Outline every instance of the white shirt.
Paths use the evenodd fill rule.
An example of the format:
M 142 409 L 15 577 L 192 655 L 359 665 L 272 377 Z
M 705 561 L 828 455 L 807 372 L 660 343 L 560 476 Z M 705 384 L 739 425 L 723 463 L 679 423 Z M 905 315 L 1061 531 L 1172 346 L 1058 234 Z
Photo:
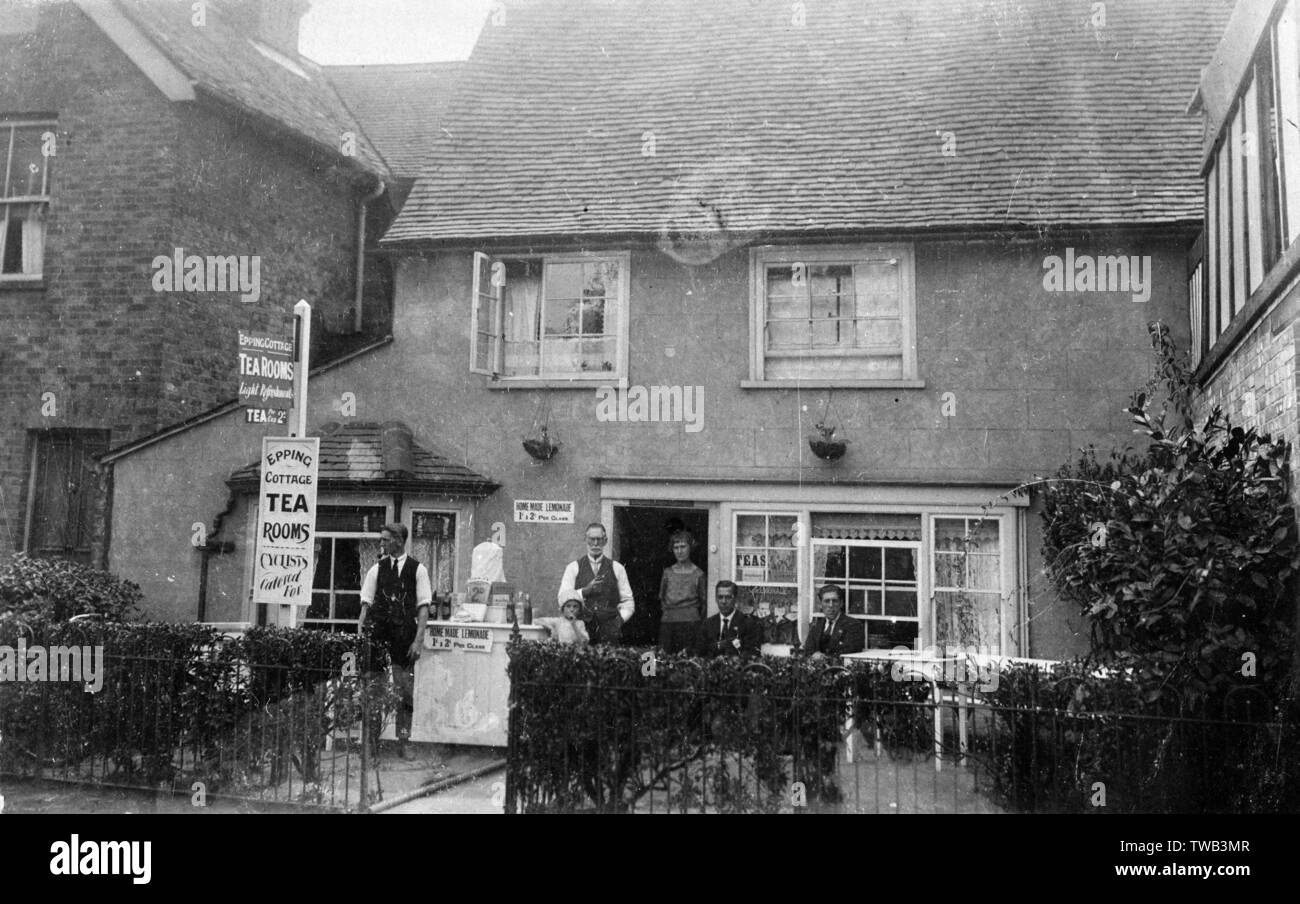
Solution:
M 417 606 L 429 606 L 432 602 L 432 595 L 431 584 L 428 572 L 423 563 L 418 563 L 416 574 L 416 592 Z M 363 581 L 361 592 L 361 600 L 364 607 L 373 605 L 377 589 L 377 577 L 380 564 L 389 557 L 385 556 L 369 569 Z M 408 556 L 405 552 L 395 560 L 396 570 L 400 573 Z
M 621 618 L 625 622 L 631 618 L 635 608 L 633 593 L 624 568 L 619 562 L 609 559 L 618 586 L 620 601 L 618 608 Z M 558 595 L 558 604 L 562 607 L 565 602 L 572 599 L 582 602 L 583 598 L 576 586 L 579 565 L 578 561 L 572 561 L 567 566 L 563 575 Z M 597 572 L 601 564 L 607 557 L 603 556 L 598 560 L 592 560 L 588 556 L 593 572 Z

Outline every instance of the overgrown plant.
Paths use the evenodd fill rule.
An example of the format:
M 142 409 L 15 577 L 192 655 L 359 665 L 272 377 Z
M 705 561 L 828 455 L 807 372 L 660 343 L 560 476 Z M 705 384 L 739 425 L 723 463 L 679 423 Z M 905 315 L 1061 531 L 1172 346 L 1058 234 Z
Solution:
M 128 621 L 138 616 L 143 595 L 139 586 L 132 582 L 84 565 L 57 558 L 33 558 L 17 552 L 0 569 L 0 614 L 13 614 L 23 618 L 44 616 L 57 620 L 65 620 L 74 616 L 93 614 L 110 621 Z
M 1189 704 L 1219 699 L 1242 683 L 1262 688 L 1279 700 L 1290 678 L 1296 575 L 1300 560 L 1300 540 L 1288 491 L 1288 443 L 1230 423 L 1217 407 L 1199 424 L 1190 417 L 1194 389 L 1187 366 L 1161 323 L 1149 326 L 1159 364 L 1145 391 L 1135 392 L 1127 409 L 1138 433 L 1148 440 L 1145 452 L 1114 452 L 1102 463 L 1090 449 L 1072 466 L 1064 466 L 1044 491 L 1044 549 L 1048 574 L 1062 596 L 1077 605 L 1090 623 L 1093 662 L 1130 669 L 1148 703 L 1173 698 Z M 1163 389 L 1158 408 L 1152 399 Z

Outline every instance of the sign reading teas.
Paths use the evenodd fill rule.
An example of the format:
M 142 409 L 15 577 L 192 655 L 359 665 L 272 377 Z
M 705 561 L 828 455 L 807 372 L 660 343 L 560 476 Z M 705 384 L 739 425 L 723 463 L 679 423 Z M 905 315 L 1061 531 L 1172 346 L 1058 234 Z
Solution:
M 574 501 L 554 501 L 514 500 L 514 522 L 523 522 L 574 523 Z
M 317 479 L 319 438 L 267 437 L 263 439 L 257 532 L 254 554 L 254 603 L 309 605 L 313 575 L 314 534 L 317 499 Z
M 493 644 L 491 629 L 479 627 L 431 625 L 427 627 L 426 640 L 426 647 L 435 650 L 460 650 L 478 652 L 491 652 Z

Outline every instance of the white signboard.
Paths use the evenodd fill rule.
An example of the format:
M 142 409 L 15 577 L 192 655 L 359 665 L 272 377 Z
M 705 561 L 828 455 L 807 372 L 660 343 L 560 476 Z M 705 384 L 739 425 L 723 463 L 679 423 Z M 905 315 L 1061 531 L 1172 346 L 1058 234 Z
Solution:
M 574 523 L 574 501 L 567 501 L 514 500 L 514 522 L 520 522 Z
M 479 627 L 456 627 L 441 625 L 434 625 L 427 628 L 426 647 L 435 650 L 460 650 L 478 652 L 491 652 L 493 641 L 491 629 Z
M 259 603 L 306 606 L 310 604 L 313 572 L 319 438 L 264 437 L 262 451 L 258 517 L 254 565 L 254 602 Z

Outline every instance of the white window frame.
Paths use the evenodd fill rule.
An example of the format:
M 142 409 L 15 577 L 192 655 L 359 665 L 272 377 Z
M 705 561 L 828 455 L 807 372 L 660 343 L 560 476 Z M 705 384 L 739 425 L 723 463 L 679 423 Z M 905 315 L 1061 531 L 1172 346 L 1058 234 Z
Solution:
M 0 119 L 0 191 L 4 191 L 8 185 L 9 171 L 13 163 L 13 153 L 17 130 L 39 130 L 57 132 L 57 121 L 45 119 Z M 45 220 L 47 224 L 51 205 L 50 164 L 47 156 L 41 175 L 41 190 L 39 194 L 9 197 L 0 194 L 0 263 L 5 255 L 11 209 L 16 206 L 43 205 Z M 42 226 L 41 253 L 37 263 L 39 269 L 32 272 L 0 273 L 0 283 L 38 283 L 43 279 L 45 248 L 48 238 L 48 229 Z
M 479 251 L 473 253 L 470 317 L 470 371 L 493 378 L 493 382 L 514 387 L 551 388 L 570 388 L 576 385 L 616 385 L 621 388 L 628 387 L 629 325 L 631 317 L 630 292 L 630 250 L 529 254 L 525 253 L 492 255 Z M 489 291 L 483 291 L 483 279 L 491 280 L 492 265 L 516 260 L 536 260 L 542 264 L 542 320 L 545 321 L 546 285 L 546 268 L 552 264 L 609 262 L 619 266 L 618 293 L 616 300 L 617 326 L 614 334 L 617 345 L 615 370 L 568 374 L 545 373 L 511 376 L 504 373 L 505 318 L 504 303 L 504 285 L 489 287 Z M 486 333 L 479 328 L 480 295 L 495 305 L 496 334 L 488 339 L 492 344 L 487 356 L 490 365 L 486 368 L 478 366 L 479 345 Z
M 809 538 L 810 547 L 808 576 L 808 592 L 812 608 L 809 619 L 824 617 L 817 610 L 818 579 L 815 573 L 816 547 L 892 548 L 909 549 L 915 551 L 916 573 L 917 615 L 913 617 L 881 616 L 851 614 L 848 610 L 848 598 L 845 598 L 844 615 L 864 622 L 867 634 L 868 650 L 871 642 L 871 622 L 889 619 L 917 622 L 917 645 L 922 645 L 926 637 L 929 624 L 933 621 L 931 607 L 923 594 L 926 584 L 924 572 L 926 560 L 923 540 L 910 540 L 826 538 Z M 849 586 L 852 579 L 848 577 L 848 564 L 846 560 L 845 586 Z M 833 579 L 825 578 L 822 583 L 838 586 Z M 888 582 L 882 580 L 882 589 L 889 590 Z M 817 509 L 816 514 L 823 514 L 825 509 Z
M 368 539 L 379 540 L 382 526 L 391 516 L 391 507 L 376 503 L 347 503 L 329 502 L 319 507 L 366 507 L 384 510 L 384 515 L 376 529 L 370 532 L 332 531 L 317 531 L 314 540 L 363 540 Z M 337 618 L 333 616 L 335 599 L 337 588 L 330 586 L 330 604 L 331 616 L 327 618 L 308 618 L 309 606 L 305 608 L 298 623 L 301 627 L 324 628 L 336 625 L 355 625 L 355 619 Z M 358 599 L 369 567 L 363 562 L 359 562 L 359 584 L 356 591 Z M 318 563 L 313 555 L 312 570 L 314 574 Z M 321 591 L 313 588 L 309 591 L 313 597 Z M 335 560 L 331 557 L 332 566 Z M 343 591 L 348 594 L 353 591 Z
M 917 354 L 917 317 L 914 246 L 910 243 L 886 244 L 763 246 L 750 249 L 750 379 L 742 384 L 745 388 L 784 388 L 797 384 L 804 387 L 839 386 L 850 388 L 922 388 L 925 384 L 919 380 Z M 899 265 L 902 331 L 902 376 L 897 379 L 877 379 L 831 376 L 802 379 L 767 379 L 765 331 L 767 319 L 766 288 L 766 268 L 773 265 L 836 263 L 853 264 L 880 258 L 898 259 Z M 823 358 L 842 357 L 871 357 L 866 350 L 840 350 L 820 352 L 810 349 L 807 355 L 797 354 L 793 357 Z
M 939 587 L 937 570 L 938 558 L 934 543 L 938 520 L 963 520 L 967 522 L 992 522 L 998 526 L 999 581 L 998 598 L 998 649 L 988 651 L 1001 655 L 1024 655 L 1019 652 L 1021 645 L 1020 614 L 1016 612 L 1016 565 L 1021 551 L 1011 544 L 1018 543 L 1005 515 L 987 515 L 969 512 L 934 512 L 926 520 L 926 529 L 923 540 L 928 550 L 928 578 L 930 598 L 927 602 L 930 628 L 928 642 L 932 645 L 937 643 L 935 610 L 937 593 L 941 591 L 952 592 L 963 588 Z M 986 596 L 990 591 L 974 591 Z

